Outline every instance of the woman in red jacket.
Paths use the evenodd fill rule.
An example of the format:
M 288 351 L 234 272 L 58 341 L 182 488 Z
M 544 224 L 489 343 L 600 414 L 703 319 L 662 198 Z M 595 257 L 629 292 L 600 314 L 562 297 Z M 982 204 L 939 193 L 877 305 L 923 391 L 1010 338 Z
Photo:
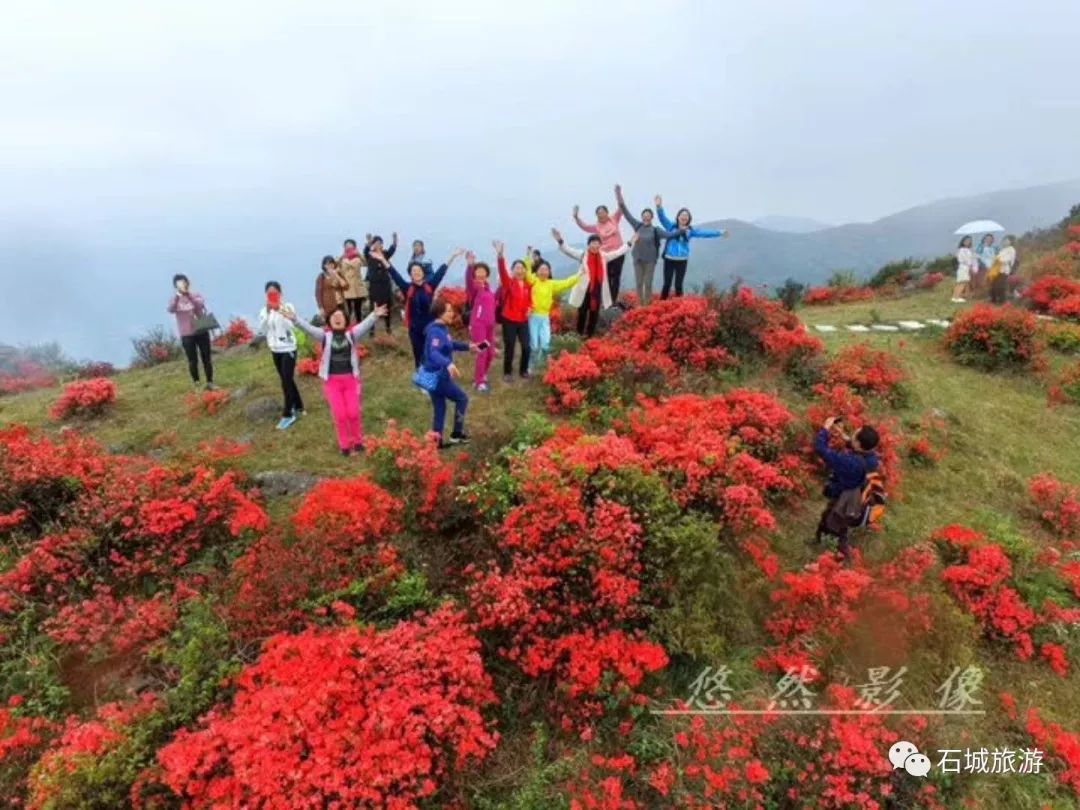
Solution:
M 513 363 L 516 343 L 521 345 L 520 375 L 523 379 L 529 377 L 528 369 L 530 350 L 528 331 L 528 318 L 531 306 L 531 285 L 528 281 L 525 264 L 519 259 L 512 264 L 512 273 L 508 272 L 504 252 L 504 243 L 496 240 L 493 244 L 496 250 L 500 280 L 500 291 L 502 303 L 503 342 L 504 352 L 504 382 L 513 382 Z

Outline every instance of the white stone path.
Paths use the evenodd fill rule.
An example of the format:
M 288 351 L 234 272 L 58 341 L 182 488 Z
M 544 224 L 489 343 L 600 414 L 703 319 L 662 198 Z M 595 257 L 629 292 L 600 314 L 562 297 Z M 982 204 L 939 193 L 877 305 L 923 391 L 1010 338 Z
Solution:
M 902 331 L 917 331 L 930 326 L 945 328 L 950 325 L 950 320 L 934 319 L 928 319 L 924 321 L 912 320 L 899 320 L 893 324 L 877 323 L 867 325 L 859 324 L 846 325 L 842 327 L 845 331 L 856 333 L 868 333 L 874 331 L 878 332 L 891 333 Z M 827 324 L 816 324 L 813 328 L 817 331 L 823 333 L 835 333 L 840 331 L 841 327 Z

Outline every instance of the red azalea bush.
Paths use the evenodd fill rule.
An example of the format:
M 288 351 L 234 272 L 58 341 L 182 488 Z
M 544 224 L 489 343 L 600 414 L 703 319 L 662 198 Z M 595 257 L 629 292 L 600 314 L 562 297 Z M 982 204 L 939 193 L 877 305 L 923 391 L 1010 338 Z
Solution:
M 919 277 L 916 283 L 917 289 L 924 290 L 934 289 L 944 281 L 944 274 L 937 272 L 929 272 Z
M 821 426 L 829 417 L 840 416 L 846 431 L 853 432 L 865 424 L 873 425 L 879 434 L 879 444 L 875 451 L 881 461 L 879 470 L 888 486 L 890 498 L 895 498 L 900 489 L 902 474 L 900 466 L 900 455 L 901 439 L 899 427 L 894 419 L 878 418 L 872 414 L 864 399 L 846 385 L 825 386 L 820 384 L 814 388 L 815 403 L 807 409 L 808 421 L 815 426 Z M 834 449 L 842 449 L 844 440 L 834 436 Z
M 865 343 L 856 343 L 844 347 L 825 366 L 824 381 L 828 386 L 845 385 L 862 394 L 874 395 L 898 404 L 907 398 L 904 386 L 907 376 L 898 358 L 886 351 L 875 350 Z
M 1027 661 L 1034 656 L 1039 636 L 1056 624 L 1080 622 L 1080 598 L 1075 599 L 1070 607 L 1048 599 L 1041 607 L 1027 604 L 1020 592 L 1021 578 L 1016 572 L 1014 562 L 1002 546 L 992 542 L 982 534 L 963 527 L 949 526 L 935 533 L 934 538 L 947 561 L 953 562 L 942 571 L 942 580 L 957 603 L 978 621 L 987 637 L 1011 644 L 1018 659 Z M 1069 664 L 1063 648 L 1052 642 L 1043 642 L 1039 648 L 1041 655 L 1059 675 L 1065 676 Z M 1035 561 L 1043 570 L 1038 572 L 1041 578 L 1049 581 L 1058 580 L 1058 592 L 1064 598 L 1068 591 L 1054 568 Z M 1058 560 L 1058 554 L 1050 554 L 1052 560 Z
M 435 799 L 441 787 L 484 760 L 495 747 L 498 738 L 483 713 L 497 701 L 480 656 L 480 645 L 459 614 L 444 608 L 433 615 L 380 631 L 352 626 L 276 636 L 269 641 L 259 659 L 236 677 L 236 695 L 231 704 L 211 710 L 195 731 L 182 731 L 159 752 L 160 778 L 187 806 L 275 806 L 286 796 L 289 807 L 308 808 L 368 806 L 414 808 Z
M 803 296 L 803 304 L 810 306 L 821 306 L 872 300 L 875 296 L 875 291 L 869 287 L 843 286 L 838 287 L 830 286 L 814 287 L 808 289 Z
M 630 310 L 616 321 L 605 339 L 636 350 L 661 354 L 680 367 L 701 370 L 721 369 L 732 365 L 732 357 L 724 347 L 714 343 L 714 336 L 718 323 L 718 314 L 706 298 L 695 296 L 673 298 Z
M 1048 347 L 1064 354 L 1077 354 L 1080 350 L 1080 325 L 1069 323 L 1043 323 L 1042 328 L 1042 333 Z
M 94 379 L 74 381 L 65 386 L 61 395 L 50 408 L 50 418 L 59 421 L 73 417 L 92 418 L 101 415 L 111 408 L 116 399 L 117 389 L 115 383 L 103 376 Z
M 0 365 L 0 395 L 11 395 L 53 386 L 57 385 L 57 378 L 51 371 L 37 363 L 24 358 L 16 358 L 10 362 Z
M 186 400 L 188 411 L 191 416 L 205 415 L 210 416 L 215 416 L 230 402 L 230 392 L 221 389 L 199 392 L 194 392 L 187 395 Z
M 72 437 L 58 444 L 24 430 L 0 431 L 0 509 L 7 513 L 16 502 L 35 526 L 49 526 L 20 545 L 7 570 L 0 575 L 0 618 L 12 617 L 30 608 L 49 635 L 72 648 L 116 653 L 143 647 L 169 630 L 177 607 L 202 581 L 201 559 L 245 532 L 265 530 L 269 522 L 264 512 L 241 488 L 243 481 L 235 472 L 220 475 L 202 466 L 185 471 L 155 466 L 147 460 L 107 454 L 93 442 Z
M 236 633 L 244 639 L 260 638 L 285 630 L 298 629 L 311 620 L 312 600 L 346 589 L 352 582 L 363 583 L 365 595 L 376 595 L 403 569 L 390 539 L 401 530 L 401 502 L 363 476 L 350 479 L 331 479 L 320 482 L 305 497 L 293 517 L 295 537 L 289 538 L 276 531 L 262 537 L 233 563 L 225 610 Z
M 1041 275 L 1027 287 L 1023 294 L 1035 310 L 1048 314 L 1057 302 L 1080 295 L 1080 280 L 1065 277 L 1058 275 Z
M 462 322 L 461 317 L 466 307 L 467 295 L 466 290 L 462 287 L 442 286 L 437 289 L 436 298 L 444 300 L 453 306 L 456 324 L 460 326 Z
M 1080 487 L 1064 483 L 1051 473 L 1042 473 L 1033 477 L 1029 483 L 1029 494 L 1043 523 L 1060 538 L 1080 541 Z
M 1033 706 L 1028 710 L 1025 729 L 1037 747 L 1049 754 L 1053 762 L 1059 766 L 1055 773 L 1055 777 L 1060 784 L 1070 789 L 1076 797 L 1080 800 L 1080 733 L 1068 731 L 1058 724 L 1044 721 L 1038 709 Z
M 30 810 L 43 810 L 54 807 L 75 806 L 84 798 L 79 776 L 80 770 L 91 766 L 99 759 L 129 741 L 131 726 L 141 718 L 156 710 L 160 705 L 157 697 L 151 693 L 145 693 L 129 703 L 107 703 L 98 708 L 92 719 L 82 720 L 75 716 L 69 717 L 60 735 L 49 747 L 32 769 L 28 780 L 29 792 L 26 808 Z
M 1038 353 L 1037 338 L 1037 320 L 1032 314 L 1012 306 L 996 306 L 981 304 L 959 313 L 947 331 L 945 337 L 945 345 L 960 363 L 988 370 L 1011 368 L 1023 368 L 1031 365 Z
M 227 349 L 236 346 L 249 344 L 254 338 L 254 334 L 247 323 L 243 318 L 233 318 L 226 328 L 213 342 L 216 347 L 223 349 Z

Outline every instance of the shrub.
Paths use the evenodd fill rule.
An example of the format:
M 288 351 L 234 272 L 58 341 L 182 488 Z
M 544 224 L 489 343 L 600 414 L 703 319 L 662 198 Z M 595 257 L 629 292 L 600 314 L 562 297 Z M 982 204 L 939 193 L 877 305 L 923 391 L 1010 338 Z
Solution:
M 1024 292 L 1024 296 L 1035 310 L 1046 313 L 1051 311 L 1054 304 L 1065 299 L 1080 295 L 1080 281 L 1056 275 L 1044 275 L 1037 278 Z
M 1051 402 L 1060 401 L 1076 404 L 1080 404 L 1080 363 L 1074 363 L 1064 370 L 1056 382 L 1051 388 L 1050 395 Z
M 805 285 L 797 282 L 791 278 L 787 278 L 782 286 L 778 287 L 775 293 L 776 297 L 783 305 L 786 310 L 793 311 L 802 299 L 806 289 Z
M 958 362 L 987 370 L 1028 368 L 1037 357 L 1037 320 L 1033 315 L 1013 306 L 998 307 L 982 304 L 961 312 L 955 319 L 945 334 L 946 345 Z
M 824 367 L 824 381 L 828 386 L 845 385 L 860 393 L 874 395 L 887 400 L 898 406 L 906 402 L 907 392 L 904 386 L 907 376 L 898 359 L 888 352 L 875 350 L 865 343 L 847 345 Z
M 11 395 L 54 386 L 58 383 L 55 374 L 45 367 L 31 360 L 23 358 L 16 358 L 0 366 L 0 395 Z
M 210 416 L 216 416 L 230 401 L 230 393 L 222 388 L 215 390 L 189 393 L 185 399 L 189 414 L 193 416 L 205 415 Z
M 111 363 L 104 361 L 86 361 L 78 366 L 74 371 L 74 373 L 77 379 L 91 379 L 101 377 L 111 377 L 116 373 L 116 369 Z
M 809 288 L 803 298 L 803 304 L 810 306 L 821 306 L 870 300 L 874 298 L 875 293 L 873 289 L 867 287 L 851 286 L 830 286 Z
M 149 330 L 142 336 L 132 339 L 134 356 L 131 364 L 132 368 L 145 368 L 179 359 L 183 354 L 180 342 L 174 335 L 163 327 L 157 326 Z
M 867 282 L 867 286 L 872 289 L 879 289 L 890 285 L 903 286 L 913 278 L 916 272 L 921 266 L 921 262 L 912 258 L 907 258 L 889 263 L 879 269 Z
M 384 632 L 352 626 L 276 636 L 268 642 L 260 658 L 236 677 L 237 694 L 231 704 L 211 711 L 195 731 L 182 730 L 159 754 L 160 780 L 190 805 L 274 806 L 286 795 L 291 807 L 368 806 L 409 808 L 434 799 L 441 786 L 483 761 L 496 745 L 497 735 L 482 713 L 497 701 L 480 656 L 480 646 L 458 613 L 443 609 L 428 617 L 402 623 Z
M 234 318 L 222 332 L 213 342 L 214 346 L 225 349 L 240 345 L 246 345 L 254 339 L 254 334 L 244 318 Z
M 75 381 L 65 386 L 61 395 L 50 408 L 50 418 L 58 421 L 73 417 L 88 418 L 99 416 L 106 412 L 116 400 L 117 389 L 115 383 L 104 377 Z
M 923 290 L 934 289 L 945 280 L 945 275 L 940 272 L 926 272 L 918 278 L 916 285 L 918 289 Z
M 1075 354 L 1080 352 L 1080 325 L 1068 323 L 1048 323 L 1043 325 L 1043 335 L 1048 347 L 1064 354 Z

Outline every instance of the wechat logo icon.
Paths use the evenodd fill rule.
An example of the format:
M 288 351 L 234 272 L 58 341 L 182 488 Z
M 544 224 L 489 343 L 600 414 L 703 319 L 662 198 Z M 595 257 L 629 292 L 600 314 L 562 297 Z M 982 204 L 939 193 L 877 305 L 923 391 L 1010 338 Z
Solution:
M 891 746 L 888 753 L 888 757 L 894 769 L 904 769 L 909 774 L 916 777 L 924 777 L 929 773 L 931 766 L 929 758 L 919 752 L 915 745 L 907 741 L 898 741 Z

